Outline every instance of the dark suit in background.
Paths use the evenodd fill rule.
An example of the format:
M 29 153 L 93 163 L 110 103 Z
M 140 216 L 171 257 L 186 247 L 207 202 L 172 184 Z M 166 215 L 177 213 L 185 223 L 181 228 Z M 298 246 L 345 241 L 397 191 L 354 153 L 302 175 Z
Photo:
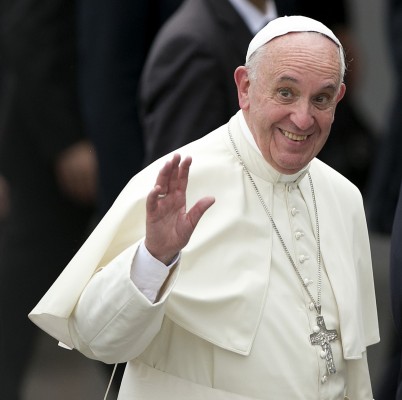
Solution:
M 10 0 L 1 2 L 0 17 L 0 48 L 3 77 L 1 96 L 0 131 L 0 173 L 7 180 L 10 190 L 10 211 L 5 222 L 0 253 L 0 397 L 5 400 L 18 400 L 25 372 L 29 364 L 35 338 L 39 330 L 28 320 L 27 315 L 81 245 L 88 231 L 93 210 L 91 193 L 85 191 L 83 199 L 72 187 L 64 186 L 62 176 L 71 179 L 70 169 L 65 170 L 64 162 L 74 160 L 78 150 L 83 168 L 74 164 L 73 168 L 78 168 L 80 178 L 85 178 L 96 170 L 94 154 L 89 153 L 91 146 L 84 140 L 76 100 L 74 14 L 73 3 L 67 0 Z M 84 184 L 92 187 L 95 194 L 95 179 Z
M 187 0 L 162 28 L 155 40 L 146 63 L 141 81 L 141 112 L 146 150 L 146 164 L 184 144 L 199 138 L 219 126 L 238 110 L 237 94 L 233 76 L 235 68 L 244 62 L 247 46 L 253 35 L 238 14 L 227 0 Z
M 389 235 L 391 232 L 396 205 L 398 200 L 399 190 L 399 186 L 402 179 L 402 159 L 401 155 L 402 145 L 402 114 L 401 110 L 402 96 L 402 0 L 389 0 L 386 21 L 390 59 L 395 73 L 394 93 L 387 122 L 386 130 L 381 140 L 379 149 L 373 167 L 368 196 L 368 218 L 369 228 L 373 231 Z
M 393 315 L 400 342 L 402 341 L 402 244 L 402 184 L 400 187 L 399 200 L 397 204 L 391 239 L 390 266 L 390 283 Z M 402 373 L 401 364 L 402 360 L 400 356 L 398 360 L 399 368 L 399 372 L 397 400 L 402 400 Z
M 92 140 L 97 151 L 99 163 L 99 210 L 100 218 L 105 213 L 128 181 L 143 165 L 144 152 L 142 134 L 137 112 L 138 104 L 137 99 L 138 83 L 145 59 L 154 37 L 159 28 L 176 9 L 183 0 L 114 0 L 81 0 L 77 5 L 79 64 L 79 86 L 82 114 L 85 132 Z
M 401 367 L 402 348 L 401 344 L 402 336 L 401 320 L 402 288 L 402 259 L 401 255 L 402 233 L 402 200 L 400 192 L 400 187 L 402 180 L 402 115 L 401 111 L 402 93 L 402 0 L 388 0 L 387 5 L 386 23 L 389 54 L 394 72 L 394 91 L 389 113 L 385 132 L 381 139 L 378 153 L 374 162 L 366 204 L 369 229 L 373 232 L 391 236 L 390 269 L 390 284 L 392 309 L 396 327 L 396 334 L 392 335 L 391 360 L 392 364 L 384 367 L 384 380 L 376 399 L 381 400 L 394 399 L 397 390 L 396 399 L 402 400 Z

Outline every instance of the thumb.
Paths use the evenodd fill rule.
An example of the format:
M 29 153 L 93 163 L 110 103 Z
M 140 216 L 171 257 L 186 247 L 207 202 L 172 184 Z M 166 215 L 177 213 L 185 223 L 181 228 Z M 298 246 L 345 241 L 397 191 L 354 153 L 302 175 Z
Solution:
M 193 228 L 194 229 L 203 215 L 215 202 L 215 198 L 210 196 L 200 199 L 187 213 L 188 218 Z

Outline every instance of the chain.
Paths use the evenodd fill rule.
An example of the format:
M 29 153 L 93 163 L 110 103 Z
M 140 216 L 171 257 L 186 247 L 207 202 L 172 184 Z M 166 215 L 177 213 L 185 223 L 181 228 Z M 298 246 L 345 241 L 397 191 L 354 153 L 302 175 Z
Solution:
M 275 232 L 278 237 L 286 255 L 294 269 L 301 283 L 312 302 L 318 315 L 321 315 L 321 289 L 322 285 L 321 266 L 320 236 L 319 231 L 318 213 L 317 208 L 314 188 L 310 172 L 307 173 L 308 175 L 314 207 L 315 216 L 316 232 L 317 254 L 317 262 L 318 266 L 317 279 L 317 300 L 314 299 L 307 285 L 304 281 L 297 266 L 292 257 L 287 247 L 263 198 L 255 182 L 243 160 L 232 136 L 229 124 L 228 125 L 228 129 L 229 137 L 239 161 L 243 169 L 250 181 L 257 195 L 259 200 L 267 215 Z

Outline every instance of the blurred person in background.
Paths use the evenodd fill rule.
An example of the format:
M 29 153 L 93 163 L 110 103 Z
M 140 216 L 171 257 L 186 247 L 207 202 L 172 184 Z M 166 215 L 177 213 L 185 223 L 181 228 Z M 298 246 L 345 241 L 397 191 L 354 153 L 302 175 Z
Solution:
M 243 64 L 248 44 L 253 36 L 267 21 L 276 17 L 270 4 L 267 9 L 265 0 L 242 0 L 237 2 L 241 8 L 237 8 L 228 0 L 219 1 L 211 0 L 186 0 L 178 10 L 160 30 L 152 46 L 141 77 L 140 96 L 140 112 L 146 150 L 145 165 L 170 151 L 203 136 L 223 123 L 238 110 L 237 92 L 233 79 L 233 72 L 237 66 Z
M 182 0 L 121 0 L 117 1 L 101 0 L 81 0 L 77 5 L 78 52 L 79 66 L 78 70 L 80 106 L 85 132 L 94 144 L 98 156 L 99 168 L 99 191 L 97 200 L 99 217 L 103 215 L 129 180 L 143 166 L 144 150 L 142 132 L 139 122 L 137 108 L 138 81 L 149 49 L 156 33 L 169 16 L 177 9 Z
M 394 73 L 394 96 L 390 105 L 390 109 L 386 126 L 386 130 L 380 142 L 380 150 L 377 154 L 370 177 L 370 182 L 367 200 L 367 212 L 369 227 L 371 231 L 387 235 L 391 233 L 394 216 L 399 193 L 399 186 L 402 179 L 402 159 L 401 155 L 402 145 L 402 115 L 401 111 L 402 93 L 402 0 L 388 0 L 388 7 L 386 21 L 389 54 Z
M 396 209 L 394 221 L 392 230 L 391 243 L 390 274 L 391 290 L 392 308 L 395 324 L 399 339 L 399 347 L 402 339 L 402 258 L 402 249 L 401 245 L 402 241 L 402 184 L 400 187 L 399 198 Z M 396 369 L 398 371 L 397 384 L 398 385 L 396 399 L 398 400 L 402 400 L 402 384 L 401 353 L 397 354 Z
M 250 39 L 265 23 L 279 16 L 295 14 L 305 15 L 319 20 L 331 28 L 341 39 L 345 46 L 348 61 L 353 61 L 346 74 L 347 91 L 343 100 L 339 105 L 331 136 L 327 144 L 318 157 L 346 176 L 364 192 L 374 148 L 374 134 L 359 114 L 352 101 L 353 89 L 358 78 L 358 65 L 359 53 L 354 38 L 345 1 L 323 2 L 316 0 L 208 0 L 186 0 L 175 15 L 171 17 L 156 37 L 145 65 L 140 87 L 141 93 L 140 115 L 144 133 L 145 153 L 145 165 L 168 152 L 203 136 L 227 121 L 238 109 L 236 90 L 232 77 L 234 68 L 243 62 Z
M 379 147 L 370 176 L 366 202 L 368 225 L 371 232 L 391 238 L 390 267 L 390 284 L 392 309 L 397 329 L 390 333 L 389 364 L 384 366 L 383 378 L 375 398 L 379 400 L 394 399 L 396 395 L 398 400 L 402 400 L 402 389 L 397 392 L 400 381 L 400 367 L 402 350 L 401 343 L 400 299 L 402 295 L 400 251 L 401 241 L 401 210 L 400 187 L 402 180 L 402 159 L 401 155 L 402 145 L 402 115 L 401 111 L 402 91 L 402 0 L 388 0 L 385 21 L 387 40 L 390 59 L 394 74 L 393 87 L 394 92 L 387 117 L 386 130 L 380 140 Z
M 2 225 L 8 214 L 9 208 L 9 189 L 8 184 L 5 178 L 4 177 L 0 175 L 0 241 L 1 243 L 2 231 Z
M 402 241 L 402 184 L 400 188 L 399 198 L 396 209 L 392 232 L 391 241 L 390 264 L 390 278 L 391 290 L 392 308 L 394 320 L 399 340 L 399 347 L 402 339 L 402 256 L 402 249 L 401 245 Z M 395 370 L 398 375 L 396 379 L 397 383 L 397 389 L 396 400 L 402 400 L 402 371 L 401 367 L 402 363 L 401 353 L 399 352 L 396 357 Z
M 0 47 L 3 76 L 0 104 L 0 169 L 2 188 L 8 189 L 8 196 L 3 196 L 5 218 L 2 245 L 0 251 L 0 315 L 1 321 L 0 376 L 1 398 L 5 400 L 20 400 L 25 374 L 30 362 L 38 329 L 27 319 L 27 314 L 49 284 L 60 273 L 66 262 L 82 243 L 90 228 L 96 192 L 97 162 L 95 152 L 90 142 L 84 137 L 77 105 L 76 89 L 74 3 L 66 0 L 10 0 L 1 2 L 0 15 Z

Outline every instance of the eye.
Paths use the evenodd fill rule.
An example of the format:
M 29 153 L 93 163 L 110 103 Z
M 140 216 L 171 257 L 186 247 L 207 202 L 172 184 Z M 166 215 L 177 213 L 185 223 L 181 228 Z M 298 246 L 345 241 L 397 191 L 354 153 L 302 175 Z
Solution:
M 327 94 L 321 94 L 315 97 L 314 97 L 313 101 L 316 106 L 320 108 L 324 108 L 329 107 L 332 103 L 332 96 L 331 96 Z
M 293 93 L 291 89 L 289 88 L 279 88 L 278 91 L 279 96 L 284 99 L 289 100 L 293 98 Z

